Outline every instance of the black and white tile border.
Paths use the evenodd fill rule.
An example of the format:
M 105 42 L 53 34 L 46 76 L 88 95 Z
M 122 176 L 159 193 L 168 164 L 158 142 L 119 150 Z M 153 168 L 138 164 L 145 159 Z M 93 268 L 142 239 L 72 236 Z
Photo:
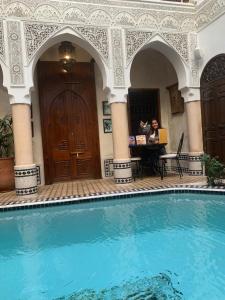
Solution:
M 26 166 L 14 166 L 15 181 L 16 193 L 17 196 L 26 196 L 33 195 L 37 193 L 37 170 L 36 165 L 32 165 L 28 167 Z
M 202 155 L 194 156 L 187 153 L 182 153 L 180 156 L 181 166 L 182 172 L 185 174 L 187 174 L 195 176 L 199 176 L 203 175 L 203 171 L 202 167 L 201 162 Z M 112 177 L 114 173 L 113 171 L 113 167 L 115 169 L 120 169 L 128 167 L 129 166 L 121 166 L 121 164 L 118 166 L 114 164 L 113 163 L 113 159 L 111 158 L 109 159 L 105 159 L 104 161 L 105 177 Z M 169 171 L 173 171 L 178 172 L 177 167 L 176 165 L 172 165 L 170 166 L 166 166 L 166 170 Z M 189 164 L 190 166 L 190 162 L 193 163 L 198 163 L 198 165 L 199 169 L 190 169 Z
M 130 177 L 126 178 L 115 178 L 115 183 L 118 184 L 122 184 L 131 183 L 133 181 L 133 177 Z
M 158 187 L 150 188 L 139 188 L 119 190 L 112 191 L 108 192 L 104 192 L 92 193 L 86 196 L 82 195 L 73 195 L 61 197 L 57 197 L 47 198 L 40 200 L 36 199 L 30 200 L 23 199 L 25 200 L 12 201 L 5 205 L 0 205 L 0 212 L 14 210 L 36 208 L 46 207 L 60 205 L 66 205 L 82 203 L 96 201 L 103 201 L 115 199 L 130 198 L 137 196 L 150 196 L 158 194 L 162 194 L 185 193 L 199 193 L 210 194 L 225 195 L 225 187 L 223 186 L 208 187 L 207 185 L 163 185 Z
M 112 177 L 113 175 L 113 159 L 105 159 L 104 161 L 104 165 L 105 177 Z

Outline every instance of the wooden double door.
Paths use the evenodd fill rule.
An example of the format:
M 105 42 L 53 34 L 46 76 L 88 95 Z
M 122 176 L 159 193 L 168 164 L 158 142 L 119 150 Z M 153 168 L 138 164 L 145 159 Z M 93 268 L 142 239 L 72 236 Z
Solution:
M 217 156 L 222 161 L 225 163 L 225 54 L 214 57 L 208 64 L 207 64 L 203 72 L 201 79 L 201 102 L 202 112 L 203 132 L 203 136 L 204 152 L 213 156 Z
M 63 73 L 60 63 L 56 62 L 38 62 L 38 73 L 39 95 L 42 129 L 42 134 L 46 183 L 48 184 L 59 181 L 65 181 L 74 179 L 91 178 L 100 178 L 100 166 L 99 143 L 97 114 L 95 90 L 94 69 L 93 63 L 76 63 L 72 71 L 68 73 Z

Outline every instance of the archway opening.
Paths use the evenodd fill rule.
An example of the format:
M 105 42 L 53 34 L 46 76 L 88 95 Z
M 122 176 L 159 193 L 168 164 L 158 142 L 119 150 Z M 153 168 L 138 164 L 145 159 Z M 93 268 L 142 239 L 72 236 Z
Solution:
M 105 137 L 103 131 L 101 119 L 102 117 L 102 103 L 106 98 L 106 92 L 103 91 L 103 80 L 100 69 L 94 60 L 92 55 L 75 43 L 71 43 L 75 50 L 75 62 L 67 73 L 59 60 L 59 46 L 64 39 L 48 48 L 39 58 L 34 73 L 34 89 L 31 94 L 32 102 L 32 115 L 34 151 L 34 155 L 35 163 L 40 166 L 40 175 L 42 183 L 51 183 L 61 181 L 68 181 L 76 179 L 92 179 L 102 177 L 103 160 L 102 158 L 108 150 L 103 148 Z
M 203 138 L 204 152 L 214 157 L 216 156 L 225 163 L 225 96 L 225 54 L 221 54 L 214 57 L 208 62 L 203 71 L 201 77 L 201 102 L 202 118 Z
M 144 122 L 148 121 L 150 123 L 152 118 L 157 118 L 162 128 L 167 128 L 168 132 L 168 137 L 167 152 L 176 151 L 180 137 L 183 131 L 187 137 L 186 113 L 185 112 L 184 101 L 178 88 L 180 80 L 175 69 L 167 57 L 157 50 L 151 47 L 148 47 L 138 52 L 133 61 L 131 67 L 130 75 L 131 81 L 131 86 L 129 90 L 129 95 L 128 99 L 130 131 L 130 135 L 136 135 L 138 132 L 140 120 Z M 188 143 L 186 138 L 184 141 L 183 151 L 188 151 Z

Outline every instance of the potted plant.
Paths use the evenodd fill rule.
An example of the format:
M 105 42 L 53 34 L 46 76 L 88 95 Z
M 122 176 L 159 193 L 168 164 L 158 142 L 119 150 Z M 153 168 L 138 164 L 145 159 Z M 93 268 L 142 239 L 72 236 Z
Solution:
M 208 185 L 212 186 L 216 185 L 216 181 L 222 178 L 223 175 L 224 177 L 225 172 L 225 168 L 224 166 L 218 159 L 207 154 L 204 154 L 202 158 L 202 161 L 205 167 L 205 173 L 207 177 L 207 181 Z
M 1 119 L 0 120 L 0 192 L 14 189 L 15 184 L 14 181 L 14 158 L 13 156 L 14 152 L 12 122 L 12 117 L 9 115 L 7 115 Z

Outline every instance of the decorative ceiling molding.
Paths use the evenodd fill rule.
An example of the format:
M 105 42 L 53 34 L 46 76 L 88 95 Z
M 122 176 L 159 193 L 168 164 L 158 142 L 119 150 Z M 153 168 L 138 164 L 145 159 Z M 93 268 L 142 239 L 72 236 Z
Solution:
M 28 61 L 29 62 L 41 46 L 50 38 L 55 35 L 58 31 L 69 27 L 62 24 L 54 25 L 56 24 L 31 23 L 26 22 L 24 25 L 25 34 L 26 50 Z M 109 50 L 108 43 L 108 33 L 107 29 L 103 28 L 83 26 L 68 26 L 72 29 L 76 32 L 92 45 L 97 51 L 106 63 L 108 63 L 109 57 L 108 48 Z
M 2 61 L 5 61 L 5 51 L 4 38 L 3 23 L 4 22 L 0 21 L 0 57 Z
M 122 0 L 115 5 L 115 2 L 111 1 L 98 1 L 97 4 L 93 1 L 67 1 L 67 2 L 44 0 L 37 1 L 31 0 L 27 0 L 15 1 L 9 0 L 3 3 L 3 16 L 6 17 L 10 16 L 11 17 L 22 18 L 23 20 L 65 23 L 81 24 L 103 26 L 113 26 L 115 25 L 123 27 L 131 26 L 140 27 L 152 27 L 156 29 L 157 24 L 169 30 L 182 30 L 182 25 L 185 19 L 190 24 L 194 24 L 194 8 L 189 5 L 174 5 L 170 3 L 166 4 L 160 4 L 151 3 L 147 4 L 129 2 L 129 5 Z
M 124 1 L 122 0 L 117 2 L 104 0 L 71 0 L 63 2 L 59 0 L 41 0 L 37 1 L 33 0 L 22 0 L 18 1 L 10 0 L 2 2 L 2 17 L 15 17 L 33 21 L 37 21 L 66 23 L 94 25 L 112 26 L 116 24 L 122 27 L 131 26 L 148 29 L 161 29 L 163 31 L 167 30 L 188 31 L 192 31 L 199 30 L 213 22 L 219 16 L 225 13 L 225 0 L 205 0 L 199 5 L 169 2 L 165 3 L 144 2 L 140 1 Z
M 200 30 L 205 27 L 209 25 L 216 19 L 221 15 L 225 13 L 225 0 L 206 0 L 202 2 L 197 9 L 195 17 L 196 21 L 197 29 Z

